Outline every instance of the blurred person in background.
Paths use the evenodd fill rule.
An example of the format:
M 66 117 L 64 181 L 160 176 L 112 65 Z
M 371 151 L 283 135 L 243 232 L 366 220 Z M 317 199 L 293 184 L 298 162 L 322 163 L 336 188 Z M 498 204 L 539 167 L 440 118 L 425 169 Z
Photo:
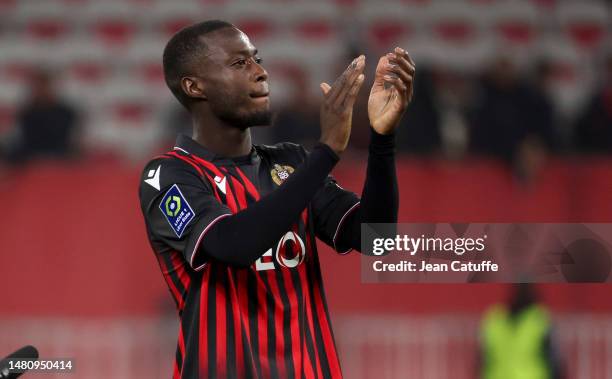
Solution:
M 612 52 L 605 59 L 603 83 L 587 103 L 585 108 L 576 123 L 574 140 L 577 148 L 580 152 L 589 153 L 612 153 Z
M 561 379 L 561 370 L 558 355 L 552 337 L 552 325 L 549 314 L 544 306 L 538 303 L 537 295 L 534 286 L 528 283 L 512 284 L 512 292 L 508 304 L 501 304 L 495 305 L 487 311 L 482 320 L 480 331 L 480 378 L 485 379 Z
M 553 68 L 549 61 L 544 60 L 537 63 L 535 69 L 526 84 L 525 96 L 530 108 L 528 129 L 524 138 L 519 144 L 517 153 L 513 163 L 516 175 L 527 182 L 536 177 L 544 167 L 549 155 L 558 151 L 560 143 L 559 131 L 557 127 L 559 121 L 556 115 L 555 108 L 548 89 L 553 76 Z
M 531 83 L 522 79 L 515 65 L 508 57 L 501 56 L 494 61 L 481 84 L 480 92 L 476 98 L 476 103 L 470 114 L 470 148 L 473 153 L 499 159 L 511 166 L 519 177 L 526 179 L 532 179 L 541 168 L 549 151 L 553 149 L 556 143 L 552 103 L 547 97 L 543 89 L 542 82 L 547 78 L 546 65 L 539 70 L 536 83 Z
M 292 80 L 292 96 L 282 109 L 277 114 L 274 122 L 274 126 L 271 131 L 273 141 L 288 141 L 304 145 L 306 147 L 312 147 L 316 142 L 319 136 L 319 103 L 312 98 L 308 90 L 307 75 L 301 68 L 293 67 L 290 77 Z
M 438 132 L 432 135 L 439 135 L 439 151 L 443 157 L 453 160 L 464 158 L 468 151 L 469 137 L 469 124 L 466 116 L 473 98 L 474 88 L 472 75 L 464 70 L 454 69 L 435 64 L 431 69 L 430 77 L 425 81 L 430 81 L 431 101 L 436 114 Z
M 398 151 L 414 154 L 427 155 L 436 153 L 440 148 L 441 143 L 440 124 L 440 114 L 436 105 L 436 95 L 434 86 L 433 71 L 425 67 L 420 69 L 415 78 L 415 93 L 418 93 L 411 104 L 410 108 L 407 112 L 398 131 Z
M 16 128 L 14 134 L 5 148 L 5 158 L 12 163 L 20 163 L 35 159 L 63 159 L 72 157 L 77 153 L 78 139 L 78 114 L 75 107 L 60 98 L 55 87 L 54 72 L 44 69 L 38 69 L 31 74 L 28 97 L 23 105 L 18 111 L 16 121 Z

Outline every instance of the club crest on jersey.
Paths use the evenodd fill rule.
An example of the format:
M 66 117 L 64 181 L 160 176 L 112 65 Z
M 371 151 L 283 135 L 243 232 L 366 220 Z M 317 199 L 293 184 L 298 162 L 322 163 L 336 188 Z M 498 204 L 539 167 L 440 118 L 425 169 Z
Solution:
M 291 174 L 294 172 L 294 168 L 290 166 L 286 165 L 282 166 L 278 164 L 274 164 L 274 166 L 272 170 L 271 171 L 271 176 L 273 180 L 277 185 L 281 185 L 289 176 Z
M 195 213 L 180 190 L 177 184 L 174 184 L 166 193 L 162 199 L 159 206 L 160 209 L 175 233 L 180 239 L 186 227 L 195 217 Z

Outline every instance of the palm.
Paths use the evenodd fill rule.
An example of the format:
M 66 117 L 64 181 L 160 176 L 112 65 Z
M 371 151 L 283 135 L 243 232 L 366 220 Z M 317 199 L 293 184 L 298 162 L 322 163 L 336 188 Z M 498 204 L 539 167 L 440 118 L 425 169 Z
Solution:
M 395 86 L 385 81 L 384 76 L 388 74 L 385 67 L 388 61 L 384 56 L 379 62 L 376 71 L 373 85 L 370 94 L 368 102 L 368 114 L 371 125 L 378 134 L 388 134 L 394 131 L 405 110 L 409 100 L 398 91 Z

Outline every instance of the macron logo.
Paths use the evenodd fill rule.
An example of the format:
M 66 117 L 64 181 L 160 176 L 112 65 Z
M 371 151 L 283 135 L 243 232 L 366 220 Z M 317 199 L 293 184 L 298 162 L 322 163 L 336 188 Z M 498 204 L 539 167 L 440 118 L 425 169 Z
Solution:
M 217 186 L 223 193 L 224 194 L 226 194 L 226 177 L 220 178 L 222 177 L 216 176 L 215 176 L 214 180 Z
M 160 170 L 161 166 L 160 164 L 156 170 L 151 170 L 149 171 L 147 176 L 148 178 L 144 180 L 144 182 L 150 185 L 154 188 L 159 191 L 160 189 Z

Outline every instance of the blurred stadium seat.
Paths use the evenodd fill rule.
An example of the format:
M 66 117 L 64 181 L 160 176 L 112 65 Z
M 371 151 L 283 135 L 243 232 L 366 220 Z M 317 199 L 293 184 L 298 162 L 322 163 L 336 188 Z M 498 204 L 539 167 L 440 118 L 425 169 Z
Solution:
M 156 36 L 160 39 L 164 41 L 168 40 L 172 35 L 182 28 L 198 21 L 207 16 L 208 12 L 198 3 L 191 1 L 170 2 L 162 1 L 155 1 L 143 14 L 143 19 L 149 24 L 149 32 Z
M 428 21 L 430 34 L 434 41 L 443 45 L 452 44 L 465 44 L 479 37 L 484 31 L 486 16 L 486 8 L 467 2 L 445 1 L 439 1 L 433 3 L 427 10 L 426 16 Z
M 497 34 L 503 42 L 521 46 L 532 46 L 539 36 L 541 32 L 539 22 L 543 16 L 534 4 L 527 2 L 507 1 L 493 7 L 489 5 L 487 17 L 488 28 Z
M 401 41 L 405 41 L 418 35 L 424 26 L 423 7 L 418 4 L 407 4 L 394 1 L 390 1 L 381 6 L 379 4 L 368 2 L 363 4 L 360 13 L 360 21 L 365 30 L 364 34 L 367 39 L 367 43 L 376 51 L 392 48 Z
M 139 16 L 142 12 L 134 2 L 113 0 L 101 2 L 93 1 L 86 4 L 75 16 L 78 16 L 81 23 L 82 30 L 96 40 L 103 47 L 116 47 L 125 48 L 138 31 L 139 25 Z
M 286 15 L 284 22 L 288 30 L 298 43 L 305 40 L 313 42 L 326 43 L 333 40 L 341 40 L 341 29 L 343 14 L 333 3 L 320 1 L 310 2 L 301 1 L 289 7 L 290 11 Z
M 600 47 L 609 35 L 609 28 L 611 19 L 609 7 L 603 2 L 591 0 L 576 2 L 569 1 L 560 3 L 557 9 L 556 16 L 559 24 L 566 36 L 578 46 L 584 50 L 591 51 Z

